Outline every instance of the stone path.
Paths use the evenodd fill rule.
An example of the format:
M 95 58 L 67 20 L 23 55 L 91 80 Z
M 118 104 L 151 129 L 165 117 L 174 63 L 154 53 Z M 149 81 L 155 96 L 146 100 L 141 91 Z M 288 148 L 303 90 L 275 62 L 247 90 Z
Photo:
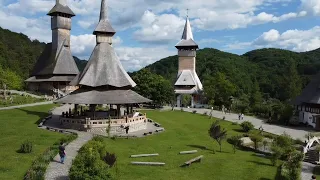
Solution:
M 85 144 L 90 140 L 91 140 L 93 136 L 91 134 L 83 132 L 78 132 L 77 131 L 78 135 L 77 139 L 72 142 L 65 147 L 66 157 L 64 164 L 62 164 L 58 161 L 60 161 L 60 156 L 58 155 L 53 159 L 55 160 L 51 162 L 48 167 L 46 171 L 45 178 L 45 180 L 68 180 L 69 171 L 71 167 L 73 159 L 75 159 L 76 155 L 78 154 L 78 150 Z
M 217 118 L 221 118 L 222 119 L 225 115 L 225 119 L 228 121 L 240 123 L 244 121 L 250 121 L 254 126 L 257 130 L 262 124 L 264 131 L 278 135 L 280 135 L 284 133 L 285 132 L 293 138 L 296 139 L 306 140 L 305 135 L 306 134 L 311 131 L 312 133 L 312 130 L 305 128 L 296 128 L 292 127 L 284 126 L 269 124 L 266 123 L 261 119 L 254 117 L 248 116 L 244 116 L 244 120 L 238 120 L 238 114 L 230 113 L 225 114 L 220 111 L 213 110 L 215 111 L 212 112 L 212 116 Z M 207 112 L 208 116 L 210 114 L 211 110 L 207 109 L 187 108 L 183 108 L 184 111 L 191 112 L 195 110 L 200 114 Z M 164 107 L 163 110 L 170 110 L 173 108 L 169 107 Z M 180 110 L 180 108 L 175 108 L 175 110 Z
M 45 101 L 47 102 L 42 102 L 30 104 L 17 105 L 17 106 L 4 107 L 0 108 L 0 112 L 2 110 L 7 110 L 21 108 L 35 106 L 50 104 L 54 103 L 52 102 L 54 101 Z
M 313 174 L 313 170 L 315 166 L 316 165 L 306 162 L 302 162 L 302 167 L 301 176 L 301 180 L 311 180 L 311 178 Z

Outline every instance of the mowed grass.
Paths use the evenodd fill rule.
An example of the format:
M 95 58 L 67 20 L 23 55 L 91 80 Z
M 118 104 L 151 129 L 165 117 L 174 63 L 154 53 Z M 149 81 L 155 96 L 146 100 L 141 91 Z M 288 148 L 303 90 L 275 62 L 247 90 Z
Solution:
M 163 112 L 155 111 L 148 111 L 147 116 L 159 123 L 167 130 L 163 133 L 142 138 L 132 139 L 105 139 L 108 151 L 115 153 L 117 157 L 117 168 L 112 168 L 112 173 L 121 180 L 129 179 L 150 180 L 150 179 L 157 180 L 216 180 L 259 180 L 276 179 L 277 167 L 271 166 L 270 159 L 254 156 L 255 152 L 237 150 L 234 155 L 232 146 L 225 141 L 222 145 L 222 152 L 219 152 L 219 146 L 208 136 L 208 130 L 214 119 L 210 119 L 206 116 L 184 112 L 174 111 Z M 145 161 L 164 162 L 167 164 L 163 167 L 147 166 L 130 165 L 131 161 Z M 230 122 L 222 121 L 221 125 L 228 130 L 228 136 L 239 134 L 240 126 L 231 124 Z M 188 167 L 180 167 L 184 162 L 200 155 L 205 155 L 201 163 L 195 163 Z M 153 157 L 131 158 L 129 156 L 135 154 L 148 154 L 150 153 L 158 153 L 161 155 Z M 183 150 L 198 150 L 197 154 L 179 155 L 178 153 Z M 212 153 L 215 148 L 216 154 Z
M 54 107 L 54 105 L 45 105 L 43 106 L 30 107 L 21 109 L 9 110 L 0 111 L 0 175 L 0 179 L 7 180 L 13 180 L 22 179 L 36 157 L 40 155 L 50 146 L 60 139 L 63 135 L 58 133 L 50 132 L 46 130 L 42 130 L 37 128 L 37 121 L 47 116 L 50 109 Z M 21 145 L 25 140 L 29 140 L 33 142 L 33 152 L 29 154 L 22 154 L 17 152 Z

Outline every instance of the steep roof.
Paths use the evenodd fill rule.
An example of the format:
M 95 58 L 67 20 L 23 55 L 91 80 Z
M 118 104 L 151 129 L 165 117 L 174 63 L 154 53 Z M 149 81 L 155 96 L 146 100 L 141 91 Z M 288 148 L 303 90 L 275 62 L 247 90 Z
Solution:
M 52 76 L 33 76 L 29 78 L 24 82 L 70 82 L 77 76 L 75 75 L 71 75 L 65 76 L 67 75 L 56 76 L 50 75 Z
M 71 9 L 65 4 L 60 2 L 62 0 L 56 0 L 56 2 L 55 6 L 51 9 L 47 15 L 51 16 L 55 16 L 58 13 L 62 13 L 72 16 L 70 17 L 74 16 L 75 16 L 75 15 Z
M 79 71 L 77 66 L 74 60 L 69 48 L 64 46 L 64 43 L 60 44 L 60 48 L 59 46 L 58 49 L 52 49 L 52 43 L 48 43 L 36 63 L 32 73 L 32 76 L 46 75 L 75 75 L 79 74 Z
M 181 40 L 175 47 L 179 48 L 180 47 L 189 47 L 198 48 L 198 45 L 194 42 L 193 35 L 189 19 L 187 16 L 185 26 L 183 32 L 181 39 Z
M 107 91 L 103 88 L 99 89 L 100 88 L 89 89 L 83 88 L 81 88 L 77 90 L 62 98 L 57 100 L 56 103 L 62 103 L 83 104 L 132 104 L 150 102 L 152 101 L 148 99 L 131 90 L 111 90 Z
M 313 78 L 307 86 L 303 89 L 301 94 L 293 100 L 293 104 L 298 105 L 300 105 L 304 103 L 313 104 L 320 104 L 320 73 L 317 74 L 317 75 L 313 77 Z
M 121 63 L 112 46 L 107 43 L 101 43 L 96 45 L 90 58 L 85 68 L 81 74 L 76 79 L 70 83 L 73 85 L 83 85 L 91 87 L 96 87 L 110 85 L 108 86 L 120 87 L 124 87 L 129 86 L 133 87 L 137 85 L 136 84 L 127 73 L 124 69 Z
M 108 19 L 107 13 L 108 13 L 106 5 L 105 0 L 102 0 L 101 2 L 101 6 L 99 22 L 96 28 L 93 33 L 95 36 L 98 33 L 104 33 L 115 34 L 116 32 L 111 25 Z
M 178 77 L 178 78 L 175 84 L 176 86 L 185 85 L 196 86 L 196 83 L 191 70 L 183 70 Z

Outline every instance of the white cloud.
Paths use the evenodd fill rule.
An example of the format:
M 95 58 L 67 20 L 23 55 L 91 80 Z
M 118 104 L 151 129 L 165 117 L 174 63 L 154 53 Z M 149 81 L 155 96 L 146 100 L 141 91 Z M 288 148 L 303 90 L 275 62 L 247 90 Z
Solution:
M 316 26 L 311 29 L 307 30 L 288 30 L 282 33 L 274 29 L 264 33 L 253 41 L 251 42 L 237 42 L 226 45 L 226 49 L 237 49 L 258 48 L 270 47 L 286 49 L 296 51 L 298 52 L 309 51 L 316 49 L 320 47 L 320 36 L 319 38 L 320 30 L 320 26 Z
M 303 9 L 308 12 L 309 12 L 314 15 L 320 15 L 320 1 L 318 0 L 301 0 L 301 5 L 302 9 Z
M 166 43 L 172 41 L 177 41 L 181 37 L 185 20 L 176 16 L 177 15 L 169 14 L 165 14 L 157 16 L 153 13 L 149 11 L 146 11 L 143 16 L 141 22 L 141 29 L 140 29 L 135 32 L 134 31 L 133 37 L 137 40 L 141 42 L 156 43 Z

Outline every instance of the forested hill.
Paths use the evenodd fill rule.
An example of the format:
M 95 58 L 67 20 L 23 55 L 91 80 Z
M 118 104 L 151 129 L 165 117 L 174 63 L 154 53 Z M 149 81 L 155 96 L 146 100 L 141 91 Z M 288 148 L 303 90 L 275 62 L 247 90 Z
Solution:
M 239 55 L 223 52 L 216 49 L 208 48 L 197 51 L 196 70 L 200 78 L 204 82 L 207 77 L 212 76 L 218 72 L 225 74 L 227 79 L 235 85 L 237 89 L 237 94 L 249 94 L 253 91 L 254 83 L 258 82 L 260 90 L 263 94 L 263 95 L 282 100 L 286 100 L 291 98 L 300 93 L 302 87 L 303 87 L 309 82 L 311 77 L 317 73 L 320 69 L 320 49 L 308 52 L 300 53 L 279 49 L 270 48 L 251 51 L 243 55 Z M 163 76 L 168 79 L 173 83 L 176 78 L 178 66 L 178 56 L 172 56 L 163 59 L 148 66 L 146 68 L 155 73 Z
M 16 33 L 9 30 L 3 29 L 0 26 L 0 90 L 2 87 L 2 83 L 7 84 L 10 88 L 20 89 L 24 87 L 23 81 L 28 78 L 33 67 L 44 48 L 46 44 L 42 43 L 37 40 L 31 40 L 25 35 L 21 33 Z M 83 69 L 87 61 L 80 60 L 76 57 L 74 57 L 76 62 L 79 67 L 79 69 Z

